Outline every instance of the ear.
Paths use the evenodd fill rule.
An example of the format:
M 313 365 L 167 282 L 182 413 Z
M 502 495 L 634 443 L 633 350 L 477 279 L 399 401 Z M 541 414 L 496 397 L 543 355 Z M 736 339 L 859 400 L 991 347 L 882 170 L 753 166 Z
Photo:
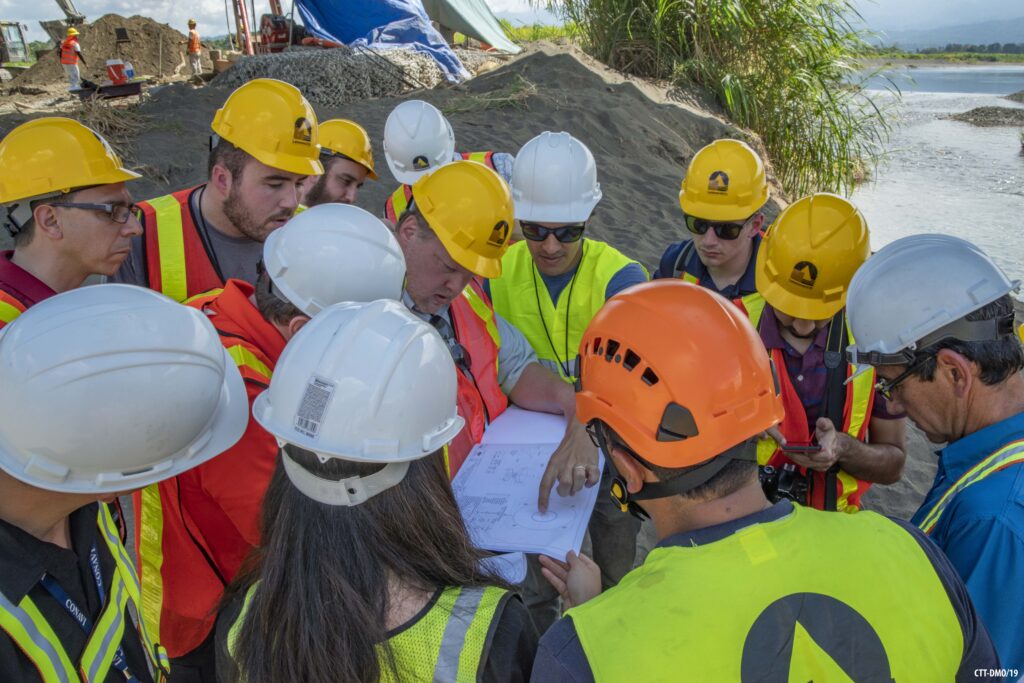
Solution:
M 33 216 L 36 230 L 43 233 L 51 240 L 59 240 L 63 238 L 63 232 L 56 208 L 45 204 L 41 204 L 34 209 Z
M 756 234 L 760 232 L 763 226 L 765 221 L 765 217 L 763 213 L 757 213 L 751 220 L 752 233 Z
M 395 232 L 400 245 L 404 250 L 411 241 L 417 238 L 419 230 L 419 225 L 415 213 L 409 213 L 397 226 Z
M 942 375 L 953 389 L 954 396 L 961 399 L 969 394 L 974 382 L 978 380 L 978 366 L 964 356 L 950 349 L 941 349 L 936 356 L 936 375 Z
M 226 166 L 220 163 L 216 163 L 213 167 L 210 175 L 209 184 L 220 194 L 225 197 L 229 196 L 233 181 L 233 176 Z
M 621 449 L 613 446 L 611 449 L 611 458 L 615 469 L 626 482 L 628 493 L 637 493 L 642 489 L 645 479 L 645 473 L 646 471 L 640 463 Z
M 310 317 L 303 315 L 299 315 L 292 318 L 287 325 L 288 334 L 288 338 L 291 339 L 306 323 L 310 321 Z

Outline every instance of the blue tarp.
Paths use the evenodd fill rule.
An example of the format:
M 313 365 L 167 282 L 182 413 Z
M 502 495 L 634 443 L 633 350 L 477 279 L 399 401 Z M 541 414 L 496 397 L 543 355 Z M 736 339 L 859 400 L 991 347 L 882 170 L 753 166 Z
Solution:
M 317 37 L 350 45 L 354 44 L 377 47 L 408 47 L 427 54 L 433 58 L 449 80 L 455 82 L 469 78 L 470 74 L 439 33 L 431 24 L 421 0 L 295 0 L 307 32 Z

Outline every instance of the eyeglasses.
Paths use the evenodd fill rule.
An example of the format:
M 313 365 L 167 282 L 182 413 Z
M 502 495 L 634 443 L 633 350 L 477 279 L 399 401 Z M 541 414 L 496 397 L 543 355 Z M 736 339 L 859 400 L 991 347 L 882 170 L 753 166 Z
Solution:
M 887 400 L 892 400 L 893 393 L 898 386 L 910 377 L 926 363 L 934 357 L 929 355 L 912 364 L 902 373 L 896 377 L 890 380 L 882 379 L 875 384 L 875 389 Z
M 141 220 L 141 209 L 134 203 L 130 204 L 90 203 L 62 202 L 49 202 L 49 206 L 65 208 L 73 208 L 96 211 L 106 213 L 114 223 L 124 224 L 133 216 Z
M 573 225 L 569 225 L 557 228 L 547 228 L 536 223 L 520 221 L 522 232 L 525 238 L 531 241 L 544 241 L 549 235 L 554 234 L 557 240 L 562 243 L 571 243 L 580 240 L 585 230 L 585 223 Z
M 746 224 L 746 221 L 741 223 L 717 222 L 707 220 L 688 215 L 685 215 L 685 221 L 687 229 L 692 233 L 698 235 L 704 235 L 711 229 L 719 239 L 728 240 L 734 240 L 738 238 Z

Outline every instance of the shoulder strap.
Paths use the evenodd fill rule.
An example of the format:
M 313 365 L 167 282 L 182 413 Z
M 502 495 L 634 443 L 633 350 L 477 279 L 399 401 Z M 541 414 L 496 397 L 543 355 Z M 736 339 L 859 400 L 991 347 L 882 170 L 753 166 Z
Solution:
M 679 278 L 685 271 L 685 265 L 694 248 L 692 240 L 685 242 L 680 252 L 673 267 L 672 277 Z
M 847 393 L 845 383 L 847 375 L 847 365 L 844 361 L 843 350 L 848 337 L 844 310 L 840 310 L 830 322 L 824 357 L 826 369 L 826 381 L 822 415 L 830 419 L 837 430 L 842 429 L 844 412 Z M 837 511 L 837 483 L 838 465 L 835 465 L 825 473 L 824 510 Z

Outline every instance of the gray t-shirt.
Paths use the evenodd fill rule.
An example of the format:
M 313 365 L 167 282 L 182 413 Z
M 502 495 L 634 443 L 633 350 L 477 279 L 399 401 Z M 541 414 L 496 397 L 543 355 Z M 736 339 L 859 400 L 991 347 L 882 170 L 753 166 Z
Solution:
M 189 204 L 198 229 L 207 247 L 213 254 L 215 268 L 225 282 L 228 279 L 239 279 L 255 285 L 257 275 L 257 265 L 262 257 L 263 244 L 247 238 L 237 238 L 226 235 L 203 219 L 199 203 L 206 185 L 196 187 L 189 198 Z M 132 251 L 119 270 L 109 281 L 148 287 L 144 234 L 133 239 Z

